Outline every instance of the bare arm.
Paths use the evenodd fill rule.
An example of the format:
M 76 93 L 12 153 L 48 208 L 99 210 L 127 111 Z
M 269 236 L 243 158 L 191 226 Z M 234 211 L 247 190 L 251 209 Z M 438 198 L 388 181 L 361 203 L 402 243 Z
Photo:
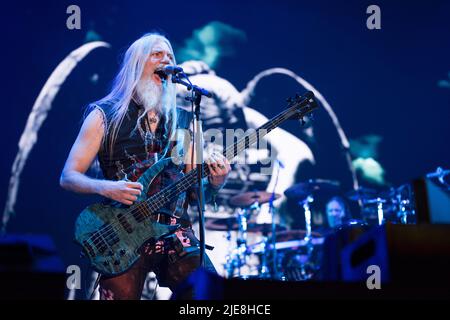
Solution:
M 60 179 L 60 185 L 65 189 L 76 192 L 83 193 L 100 193 L 100 184 L 104 181 L 90 178 L 84 174 L 91 164 L 100 149 L 100 145 L 104 134 L 103 121 L 102 116 L 98 110 L 93 110 L 85 120 L 76 140 L 72 147 L 62 172 Z
M 137 199 L 136 196 L 140 194 L 142 189 L 142 185 L 136 182 L 118 181 L 114 181 L 95 179 L 86 176 L 85 173 L 88 169 L 96 156 L 100 148 L 104 134 L 103 116 L 99 110 L 93 110 L 85 120 L 67 159 L 60 178 L 60 185 L 65 189 L 80 193 L 85 193 L 98 194 L 120 202 L 125 204 L 130 205 Z

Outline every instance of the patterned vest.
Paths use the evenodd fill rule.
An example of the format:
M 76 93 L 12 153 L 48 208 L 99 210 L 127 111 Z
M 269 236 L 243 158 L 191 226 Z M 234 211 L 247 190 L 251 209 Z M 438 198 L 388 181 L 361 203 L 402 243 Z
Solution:
M 170 130 L 165 127 L 165 118 L 162 117 L 154 134 L 150 132 L 150 127 L 146 116 L 142 118 L 139 125 L 136 126 L 138 117 L 144 112 L 144 108 L 136 103 L 132 100 L 129 105 L 128 110 L 119 129 L 117 137 L 115 141 L 112 154 L 109 150 L 110 133 L 107 134 L 100 150 L 98 153 L 98 158 L 103 175 L 106 179 L 113 180 L 126 180 L 135 181 L 149 168 L 157 161 L 161 159 L 164 155 L 171 155 L 174 148 L 178 146 L 176 141 L 169 141 L 166 132 Z M 183 176 L 184 164 L 176 165 L 172 163 L 154 179 L 147 193 L 149 197 Z M 160 211 L 170 213 L 188 220 L 186 209 L 186 195 L 182 194 L 176 202 L 169 204 Z M 189 126 L 192 119 L 191 114 L 183 109 L 177 108 L 177 128 L 189 130 Z M 110 124 L 113 101 L 108 103 L 96 104 L 91 106 L 92 109 L 98 109 L 102 112 L 106 125 Z M 167 143 L 169 143 L 168 149 L 166 150 Z

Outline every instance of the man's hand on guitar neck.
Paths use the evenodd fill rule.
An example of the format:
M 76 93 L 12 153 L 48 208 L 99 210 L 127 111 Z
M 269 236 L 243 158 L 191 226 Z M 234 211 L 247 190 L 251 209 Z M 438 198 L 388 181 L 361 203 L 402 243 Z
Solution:
M 217 189 L 222 187 L 225 183 L 228 175 L 231 170 L 230 162 L 221 154 L 217 153 L 212 153 L 211 155 L 205 162 L 208 166 L 210 172 L 209 181 L 212 187 Z

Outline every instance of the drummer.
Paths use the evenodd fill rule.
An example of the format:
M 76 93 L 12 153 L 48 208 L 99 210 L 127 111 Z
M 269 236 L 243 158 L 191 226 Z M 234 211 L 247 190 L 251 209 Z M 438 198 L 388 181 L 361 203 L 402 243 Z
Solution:
M 348 207 L 344 199 L 338 196 L 333 196 L 326 204 L 326 214 L 328 222 L 330 228 L 337 228 L 347 223 L 351 219 L 351 215 L 349 211 Z

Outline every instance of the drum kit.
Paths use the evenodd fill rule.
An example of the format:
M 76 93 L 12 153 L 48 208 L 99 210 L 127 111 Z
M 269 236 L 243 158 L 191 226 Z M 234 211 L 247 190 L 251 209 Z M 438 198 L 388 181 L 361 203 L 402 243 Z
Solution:
M 339 194 L 340 184 L 335 181 L 319 179 L 313 179 L 296 184 L 286 190 L 284 194 L 287 198 L 295 201 L 301 209 L 301 214 L 305 224 L 305 229 L 288 230 L 275 221 L 275 210 L 271 210 L 272 223 L 255 223 L 255 217 L 261 212 L 261 205 L 267 203 L 273 208 L 272 202 L 282 195 L 263 191 L 255 191 L 242 193 L 229 198 L 229 205 L 236 208 L 233 215 L 226 217 L 210 217 L 206 220 L 205 229 L 227 232 L 227 239 L 231 244 L 227 253 L 224 265 L 225 277 L 247 279 L 251 278 L 293 281 L 302 281 L 313 279 L 319 272 L 321 263 L 320 258 L 320 252 L 325 239 L 326 232 L 316 232 L 312 217 L 316 212 L 310 208 L 316 201 L 325 194 Z M 387 222 L 407 224 L 414 223 L 414 207 L 411 188 L 408 184 L 380 192 L 372 189 L 360 188 L 346 193 L 345 198 L 359 205 L 360 211 L 359 219 L 348 219 L 338 227 L 350 227 L 354 225 L 369 227 L 383 224 Z M 248 233 L 259 235 L 262 240 L 250 244 L 248 240 Z M 249 261 L 256 256 L 258 261 L 253 272 L 249 272 Z M 237 234 L 235 244 L 231 242 L 231 231 Z
M 259 233 L 263 235 L 263 241 L 259 244 L 262 248 L 260 252 L 264 252 L 261 261 L 261 265 L 258 272 L 258 276 L 262 278 L 270 277 L 270 275 L 265 252 L 267 247 L 269 234 L 278 232 L 286 229 L 278 225 L 267 223 L 259 223 L 251 222 L 256 215 L 260 212 L 262 204 L 278 199 L 280 194 L 273 194 L 263 191 L 256 191 L 239 194 L 230 199 L 229 204 L 237 209 L 237 214 L 233 217 L 208 219 L 205 224 L 206 229 L 221 231 L 228 231 L 227 238 L 229 242 L 231 238 L 230 231 L 236 231 L 237 235 L 236 246 L 232 248 L 226 257 L 225 269 L 228 277 L 244 277 L 249 276 L 242 273 L 243 269 L 248 263 L 249 255 L 254 253 L 248 243 L 247 236 L 249 232 L 254 233 Z
M 406 184 L 398 187 L 379 192 L 373 189 L 364 188 L 360 188 L 347 193 L 347 199 L 360 203 L 361 213 L 362 218 L 367 225 L 381 225 L 389 221 L 390 223 L 399 224 L 411 224 L 415 223 L 415 210 L 411 185 Z

